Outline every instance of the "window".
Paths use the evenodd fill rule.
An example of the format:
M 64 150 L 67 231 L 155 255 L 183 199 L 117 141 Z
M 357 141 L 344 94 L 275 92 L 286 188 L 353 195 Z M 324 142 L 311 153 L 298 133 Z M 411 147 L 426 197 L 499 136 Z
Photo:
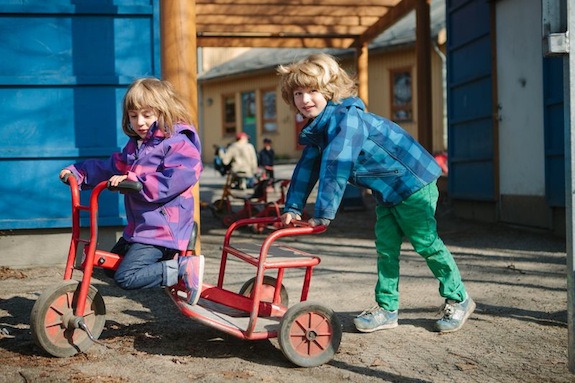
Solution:
M 253 139 L 257 139 L 258 134 L 257 129 L 261 130 L 261 134 L 272 133 L 277 132 L 278 126 L 277 120 L 276 89 L 266 89 L 259 92 L 261 99 L 256 99 L 256 91 L 243 92 L 239 94 L 230 94 L 222 96 L 223 112 L 223 135 L 234 135 L 238 130 L 239 121 L 241 121 L 241 130 L 250 135 Z M 236 100 L 241 101 L 241 114 L 237 116 L 237 104 Z M 262 103 L 257 105 L 260 109 L 256 109 L 256 102 Z M 261 122 L 261 127 L 260 124 L 258 118 Z
M 266 90 L 262 92 L 263 108 L 262 107 L 263 115 L 263 133 L 276 132 L 277 130 L 277 119 L 276 98 L 276 94 L 275 90 Z
M 223 121 L 223 135 L 234 135 L 236 132 L 236 124 L 237 126 L 236 117 L 236 106 L 235 95 L 223 95 L 223 103 L 224 107 L 223 114 L 224 112 Z
M 392 102 L 391 107 L 391 112 L 392 120 L 398 122 L 413 121 L 412 104 L 412 77 L 410 68 L 404 68 L 390 71 L 391 77 L 391 83 L 392 87 L 391 92 L 391 98 Z
M 241 123 L 242 131 L 250 136 L 250 142 L 255 143 L 257 139 L 257 128 L 258 120 L 256 100 L 256 91 L 241 92 Z

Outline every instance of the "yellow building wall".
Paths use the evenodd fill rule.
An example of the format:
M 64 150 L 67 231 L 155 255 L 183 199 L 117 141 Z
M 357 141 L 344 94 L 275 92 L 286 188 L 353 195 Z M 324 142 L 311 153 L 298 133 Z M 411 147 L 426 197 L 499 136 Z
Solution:
M 228 47 L 224 48 L 212 47 L 207 48 L 198 48 L 201 52 L 201 67 L 202 71 L 207 71 L 213 67 L 221 64 L 234 58 L 251 49 L 252 48 L 232 48 Z
M 224 134 L 223 121 L 223 95 L 235 95 L 236 102 L 237 132 L 242 131 L 241 120 L 241 92 L 256 91 L 257 137 L 252 137 L 251 141 L 258 151 L 263 147 L 262 141 L 265 137 L 272 139 L 276 156 L 282 159 L 299 159 L 301 148 L 297 148 L 296 113 L 292 111 L 282 99 L 279 90 L 278 78 L 275 71 L 261 71 L 261 72 L 208 80 L 200 82 L 200 134 L 203 146 L 203 161 L 212 163 L 214 156 L 213 145 L 226 145 L 236 140 L 233 134 Z M 412 80 L 412 103 L 413 121 L 399 124 L 417 139 L 417 78 L 415 50 L 411 48 L 369 55 L 369 111 L 388 118 L 391 116 L 391 70 L 402 68 L 411 68 Z M 433 148 L 434 153 L 446 150 L 444 135 L 442 60 L 436 52 L 432 51 L 432 99 L 428 101 L 432 104 Z M 261 91 L 276 88 L 277 120 L 277 132 L 263 134 L 261 103 Z M 354 75 L 354 62 L 350 59 L 342 62 L 342 66 Z
M 279 94 L 278 79 L 275 73 L 263 73 L 255 75 L 238 77 L 227 79 L 218 79 L 206 84 L 200 84 L 201 94 L 200 107 L 202 112 L 200 131 L 203 148 L 203 160 L 209 162 L 213 161 L 214 154 L 213 145 L 225 146 L 235 140 L 235 134 L 226 134 L 224 130 L 224 95 L 235 95 L 237 123 L 236 132 L 243 131 L 241 115 L 241 94 L 245 92 L 254 91 L 256 96 L 256 124 L 257 136 L 249 138 L 258 151 L 263 147 L 262 139 L 267 138 L 272 139 L 276 155 L 286 157 L 295 156 L 296 151 L 288 149 L 288 135 L 292 134 L 295 141 L 295 135 L 288 125 L 289 123 L 281 112 L 283 102 Z M 275 89 L 277 94 L 276 99 L 278 110 L 278 128 L 276 132 L 263 134 L 262 113 L 261 107 L 262 91 Z

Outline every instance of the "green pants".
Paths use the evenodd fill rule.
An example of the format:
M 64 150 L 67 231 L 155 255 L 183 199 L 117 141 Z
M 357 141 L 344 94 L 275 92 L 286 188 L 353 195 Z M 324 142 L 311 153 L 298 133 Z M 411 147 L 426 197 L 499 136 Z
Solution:
M 458 268 L 451 254 L 437 234 L 437 223 L 435 219 L 435 211 L 439 193 L 435 181 L 414 194 L 400 204 L 392 207 L 376 206 L 377 220 L 375 225 L 376 247 L 378 255 L 377 265 L 378 271 L 378 279 L 375 290 L 375 301 L 383 308 L 387 310 L 397 310 L 399 306 L 399 293 L 398 288 L 400 269 L 400 252 L 403 236 L 407 237 L 417 253 L 423 257 L 434 276 L 439 282 L 439 294 L 444 298 L 462 302 L 467 296 Z

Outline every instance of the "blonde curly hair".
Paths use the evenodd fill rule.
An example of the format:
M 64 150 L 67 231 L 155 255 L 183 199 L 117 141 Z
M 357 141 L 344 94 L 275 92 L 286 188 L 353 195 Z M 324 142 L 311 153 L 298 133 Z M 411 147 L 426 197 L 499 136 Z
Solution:
M 130 85 L 123 99 L 123 105 L 122 128 L 125 134 L 131 137 L 138 137 L 137 133 L 131 128 L 128 112 L 131 110 L 139 110 L 145 108 L 150 108 L 154 111 L 158 118 L 158 123 L 167 137 L 171 136 L 174 132 L 174 125 L 178 123 L 183 123 L 188 125 L 192 125 L 192 120 L 188 109 L 176 93 L 171 83 L 167 81 L 151 77 L 145 77 L 136 80 Z
M 282 98 L 293 109 L 297 111 L 293 95 L 294 91 L 299 88 L 311 88 L 317 90 L 324 96 L 327 101 L 332 101 L 338 104 L 343 99 L 348 97 L 357 96 L 357 84 L 346 71 L 342 69 L 334 57 L 324 53 L 317 53 L 292 64 L 278 66 L 277 73 L 281 76 L 280 83 Z

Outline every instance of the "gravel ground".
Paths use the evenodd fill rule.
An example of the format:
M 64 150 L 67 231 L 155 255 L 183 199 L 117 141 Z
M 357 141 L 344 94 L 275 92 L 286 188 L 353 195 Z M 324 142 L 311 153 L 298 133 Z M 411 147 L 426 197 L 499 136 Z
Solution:
M 401 302 L 399 327 L 370 334 L 357 333 L 352 322 L 353 317 L 373 304 L 373 288 L 375 281 L 375 260 L 373 244 L 374 205 L 368 197 L 366 209 L 341 212 L 325 234 L 298 238 L 294 246 L 322 256 L 322 263 L 315 268 L 309 299 L 333 309 L 342 324 L 343 336 L 339 350 L 331 361 L 318 367 L 304 368 L 295 366 L 285 358 L 276 339 L 248 341 L 238 339 L 193 321 L 181 314 L 162 289 L 123 292 L 98 270 L 93 283 L 106 302 L 106 323 L 100 339 L 105 346 L 94 344 L 84 353 L 65 358 L 49 357 L 33 343 L 30 328 L 30 311 L 43 290 L 62 282 L 63 267 L 39 267 L 20 269 L 0 268 L 0 382 L 227 382 L 398 382 L 574 382 L 575 377 L 567 368 L 567 326 L 566 259 L 564 240 L 549 235 L 494 225 L 483 225 L 454 218 L 448 201 L 437 208 L 440 234 L 456 258 L 468 290 L 477 303 L 477 308 L 461 331 L 443 335 L 431 331 L 442 301 L 437 292 L 437 284 L 421 258 L 405 242 L 402 257 Z M 202 213 L 202 251 L 206 256 L 206 281 L 215 285 L 224 228 L 206 208 Z M 201 197 L 208 202 L 218 197 L 223 179 L 208 169 L 202 181 Z M 292 305 L 298 301 L 302 272 L 286 273 L 285 283 Z M 239 267 L 228 280 L 232 289 L 238 289 L 253 275 Z M 259 243 L 263 236 L 243 231 L 241 236 Z M 280 178 L 289 172 L 289 167 L 277 167 Z

